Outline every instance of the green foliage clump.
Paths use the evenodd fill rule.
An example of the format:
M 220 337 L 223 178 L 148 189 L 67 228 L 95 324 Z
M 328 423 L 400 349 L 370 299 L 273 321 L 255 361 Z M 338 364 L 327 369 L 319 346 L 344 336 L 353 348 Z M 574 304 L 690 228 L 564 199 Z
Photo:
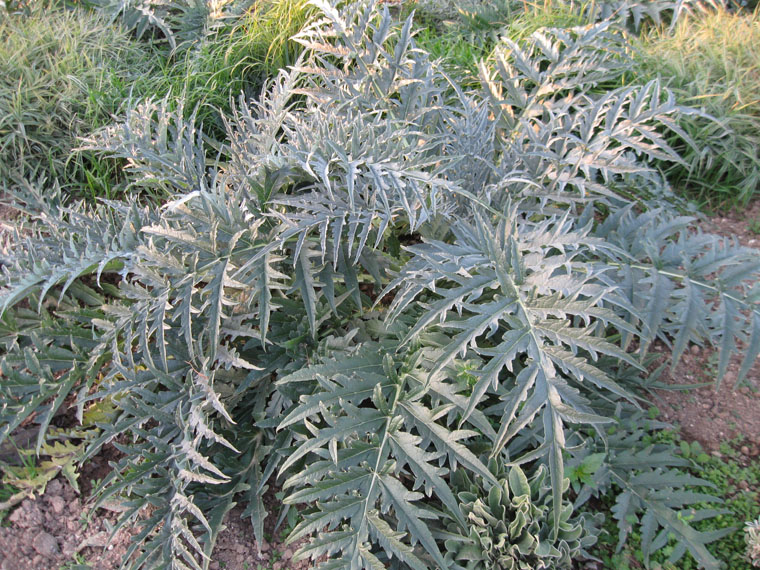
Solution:
M 73 148 L 77 147 L 77 138 L 107 123 L 128 98 L 134 82 L 144 75 L 155 71 L 155 63 L 149 51 L 132 41 L 125 31 L 111 25 L 102 17 L 80 8 L 60 9 L 40 2 L 31 4 L 26 11 L 12 12 L 0 17 L 0 158 L 0 176 L 43 176 L 53 178 L 74 172 L 76 165 L 67 165 Z
M 441 32 L 430 28 L 422 28 L 415 36 L 415 42 L 422 49 L 426 50 L 433 58 L 437 59 L 444 68 L 464 84 L 472 84 L 476 82 L 477 68 L 478 62 L 488 55 L 489 43 L 475 43 L 455 29 Z
M 582 555 L 596 540 L 593 521 L 585 517 L 572 517 L 572 506 L 568 504 L 562 511 L 559 529 L 555 534 L 551 514 L 552 507 L 546 477 L 546 468 L 542 465 L 529 479 L 518 465 L 507 469 L 492 460 L 488 468 L 499 483 L 485 486 L 480 478 L 473 480 L 461 469 L 451 476 L 460 502 L 460 507 L 469 527 L 469 533 L 463 536 L 459 525 L 452 525 L 452 537 L 446 541 L 446 556 L 451 568 L 498 570 L 545 570 L 557 568 L 570 568 L 573 560 Z
M 581 489 L 576 500 L 577 506 L 595 513 L 600 509 L 590 504 L 593 497 L 602 502 L 612 499 L 607 508 L 612 516 L 608 519 L 608 532 L 599 536 L 602 553 L 612 544 L 616 553 L 635 544 L 638 552 L 637 559 L 648 568 L 654 561 L 686 568 L 692 567 L 695 559 L 698 566 L 720 568 L 724 557 L 714 555 L 708 545 L 714 545 L 736 530 L 724 524 L 724 517 L 730 511 L 715 504 L 716 484 L 706 479 L 702 472 L 691 473 L 692 461 L 682 454 L 682 447 L 660 435 L 667 425 L 653 420 L 646 420 L 640 412 L 620 411 L 620 423 L 601 437 L 597 434 L 592 437 L 597 447 L 576 455 L 570 464 L 581 466 L 598 453 L 608 453 L 607 458 L 590 474 L 588 484 Z M 615 555 L 615 565 L 626 559 Z M 683 558 L 687 550 L 692 553 L 693 558 Z
M 506 37 L 519 43 L 541 28 L 561 28 L 577 26 L 589 23 L 590 19 L 576 9 L 565 4 L 555 3 L 546 3 L 516 7 L 508 2 L 499 2 L 493 5 L 486 3 L 477 3 L 468 10 L 460 9 L 459 19 L 440 22 L 432 18 L 416 33 L 415 42 L 432 56 L 441 59 L 442 65 L 465 85 L 472 86 L 474 82 L 469 79 L 477 73 L 478 63 L 489 56 L 500 41 L 499 37 Z
M 679 215 L 669 185 L 652 163 L 682 160 L 661 133 L 678 130 L 678 117 L 687 112 L 658 81 L 615 87 L 631 65 L 624 36 L 608 22 L 580 28 L 542 30 L 519 45 L 507 39 L 480 68 L 480 84 L 468 90 L 440 70 L 414 42 L 413 21 L 396 24 L 387 9 L 370 1 L 341 5 L 316 0 L 321 13 L 293 38 L 305 49 L 295 66 L 278 74 L 255 101 L 241 98 L 225 121 L 222 140 L 213 140 L 179 101 L 141 102 L 116 123 L 87 139 L 86 148 L 120 158 L 135 189 L 160 190 L 168 199 L 161 207 L 128 199 L 90 205 L 64 201 L 31 185 L 16 191 L 25 209 L 35 215 L 3 262 L 0 441 L 24 421 L 37 421 L 41 448 L 53 417 L 71 395 L 80 414 L 90 402 L 109 401 L 114 408 L 85 452 L 90 456 L 110 442 L 124 454 L 100 488 L 100 500 L 121 496 L 128 506 L 118 525 L 140 524 L 131 552 L 134 567 L 206 568 L 225 514 L 242 498 L 258 542 L 263 541 L 264 493 L 274 481 L 284 488 L 286 508 L 301 504 L 303 516 L 288 539 L 312 538 L 295 554 L 326 569 L 455 567 L 444 553 L 451 538 L 469 539 L 476 498 L 456 493 L 457 477 L 466 477 L 496 501 L 505 468 L 516 464 L 547 487 L 530 492 L 539 537 L 550 536 L 562 558 L 595 538 L 591 524 L 580 537 L 569 507 L 611 492 L 621 543 L 638 527 L 648 552 L 675 536 L 674 561 L 689 553 L 708 569 L 720 566 L 705 546 L 719 536 L 695 530 L 683 514 L 703 502 L 697 519 L 716 517 L 712 496 L 691 490 L 704 482 L 679 471 L 684 462 L 670 451 L 645 446 L 638 393 L 649 347 L 657 340 L 673 345 L 675 363 L 691 341 L 717 345 L 719 377 L 725 374 L 731 355 L 742 354 L 741 380 L 760 353 L 760 305 L 750 282 L 760 274 L 758 252 L 692 229 L 692 220 Z M 489 524 L 477 539 L 495 535 Z

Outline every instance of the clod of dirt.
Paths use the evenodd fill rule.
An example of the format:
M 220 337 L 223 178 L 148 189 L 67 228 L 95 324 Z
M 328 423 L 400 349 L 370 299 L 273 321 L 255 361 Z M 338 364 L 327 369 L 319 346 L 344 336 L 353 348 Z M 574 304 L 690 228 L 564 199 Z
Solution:
M 39 555 L 49 558 L 57 555 L 60 549 L 57 540 L 50 534 L 44 531 L 42 531 L 33 538 L 32 542 L 32 546 Z
M 52 496 L 49 500 L 51 507 L 53 511 L 56 515 L 60 515 L 63 511 L 65 507 L 65 503 L 64 499 L 60 496 Z

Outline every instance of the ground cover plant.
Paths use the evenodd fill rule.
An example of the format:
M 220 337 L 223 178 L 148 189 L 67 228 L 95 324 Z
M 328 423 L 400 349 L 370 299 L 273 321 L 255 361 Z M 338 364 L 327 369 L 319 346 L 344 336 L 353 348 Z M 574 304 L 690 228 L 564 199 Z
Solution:
M 218 141 L 205 134 L 196 114 L 167 99 L 143 100 L 115 123 L 83 139 L 82 148 L 121 160 L 131 187 L 168 196 L 160 205 L 133 198 L 88 203 L 67 200 L 51 186 L 21 185 L 15 198 L 33 220 L 19 228 L 3 262 L 0 440 L 12 438 L 16 427 L 34 425 L 40 455 L 55 454 L 59 411 L 71 406 L 80 420 L 75 462 L 87 461 L 109 442 L 123 454 L 99 488 L 100 502 L 120 498 L 127 507 L 118 526 L 137 525 L 130 563 L 134 567 L 207 568 L 225 514 L 241 500 L 259 545 L 263 540 L 264 494 L 272 484 L 283 488 L 285 509 L 301 510 L 288 540 L 311 539 L 296 555 L 324 568 L 561 568 L 588 555 L 605 521 L 587 512 L 593 501 L 609 500 L 620 547 L 635 535 L 645 565 L 664 547 L 672 563 L 689 556 L 705 569 L 721 566 L 706 546 L 727 534 L 726 529 L 703 531 L 696 523 L 722 515 L 722 509 L 676 445 L 652 444 L 652 435 L 664 427 L 641 410 L 650 347 L 657 340 L 672 347 L 674 363 L 691 343 L 716 345 L 718 381 L 725 375 L 731 355 L 741 354 L 740 382 L 760 353 L 760 258 L 757 251 L 693 229 L 692 219 L 682 216 L 665 177 L 652 165 L 683 162 L 664 133 L 689 139 L 678 120 L 689 113 L 658 80 L 617 86 L 633 66 L 625 33 L 608 21 L 578 28 L 538 30 L 519 45 L 505 37 L 481 66 L 477 88 L 464 89 L 414 43 L 412 17 L 397 24 L 384 6 L 369 1 L 334 5 L 319 1 L 320 16 L 294 38 L 305 50 L 292 68 L 275 76 L 257 100 L 237 99 Z
M 718 530 L 732 527 L 736 521 L 747 521 L 746 529 L 750 529 L 760 513 L 760 502 L 758 498 L 757 484 L 760 479 L 760 465 L 756 462 L 747 462 L 739 452 L 741 442 L 726 442 L 721 445 L 719 452 L 708 453 L 696 442 L 689 443 L 680 439 L 674 431 L 665 430 L 651 437 L 651 445 L 671 445 L 674 441 L 680 448 L 679 455 L 691 463 L 687 468 L 689 472 L 709 482 L 713 487 L 702 487 L 701 492 L 714 493 L 726 498 L 724 505 L 726 512 L 710 520 L 693 522 L 701 530 Z M 710 546 L 727 568 L 748 570 L 753 567 L 752 554 L 753 550 L 752 537 L 748 531 L 740 528 L 740 532 L 730 532 Z M 608 533 L 602 534 L 596 552 L 603 560 L 605 567 L 627 569 L 644 562 L 643 554 L 639 548 L 640 538 L 636 531 L 621 553 L 616 551 L 616 534 L 612 524 L 607 523 Z M 652 560 L 666 570 L 677 568 L 683 570 L 695 569 L 699 567 L 693 559 L 680 560 L 675 566 L 666 561 L 672 550 L 669 546 L 655 553 Z M 653 409 L 649 416 L 656 417 L 658 411 Z

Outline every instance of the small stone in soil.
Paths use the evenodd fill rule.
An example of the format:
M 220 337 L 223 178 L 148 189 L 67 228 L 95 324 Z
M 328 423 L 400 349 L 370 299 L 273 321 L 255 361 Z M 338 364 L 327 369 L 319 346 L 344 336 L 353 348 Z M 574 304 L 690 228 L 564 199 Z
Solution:
M 54 496 L 50 498 L 50 502 L 52 509 L 54 513 L 60 515 L 63 511 L 65 507 L 65 503 L 64 499 L 60 496 Z
M 40 555 L 47 557 L 55 556 L 59 551 L 59 546 L 55 538 L 50 534 L 43 531 L 34 537 L 32 544 L 35 551 Z
M 12 523 L 19 523 L 22 517 L 23 511 L 23 506 L 14 510 L 10 515 L 8 520 Z

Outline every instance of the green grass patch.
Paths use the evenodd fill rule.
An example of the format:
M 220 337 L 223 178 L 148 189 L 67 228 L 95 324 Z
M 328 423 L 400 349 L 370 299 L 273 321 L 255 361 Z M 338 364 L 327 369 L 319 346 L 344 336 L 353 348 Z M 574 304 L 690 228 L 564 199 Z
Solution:
M 499 34 L 518 42 L 522 41 L 541 28 L 567 28 L 589 24 L 589 18 L 576 6 L 559 1 L 547 1 L 545 2 L 525 3 L 522 10 L 517 12 L 511 20 L 507 21 Z
M 415 36 L 418 46 L 430 53 L 431 57 L 440 60 L 444 68 L 449 72 L 455 74 L 463 83 L 468 84 L 468 78 L 474 78 L 477 74 L 478 62 L 489 55 L 490 43 L 483 43 L 479 44 L 470 40 L 458 30 L 450 30 L 441 34 L 436 29 L 424 28 Z
M 658 77 L 675 92 L 680 102 L 699 108 L 715 119 L 698 116 L 685 117 L 681 123 L 684 130 L 694 141 L 692 146 L 677 138 L 671 141 L 687 163 L 668 168 L 668 176 L 674 185 L 703 206 L 712 209 L 744 205 L 757 194 L 760 183 L 760 52 L 760 15 L 743 12 L 735 13 L 720 11 L 681 20 L 673 31 L 662 29 L 650 31 L 639 43 L 637 72 L 640 80 Z
M 223 134 L 222 117 L 231 113 L 231 102 L 242 94 L 247 98 L 257 97 L 267 78 L 273 76 L 278 70 L 295 63 L 302 48 L 290 38 L 298 32 L 316 11 L 304 0 L 269 0 L 256 3 L 241 17 L 215 31 L 189 49 L 178 54 L 176 59 L 166 59 L 152 89 L 161 98 L 182 99 L 186 110 L 192 111 L 198 107 L 198 119 L 213 134 Z
M 587 24 L 588 20 L 583 11 L 562 2 L 551 2 L 514 4 L 505 0 L 496 0 L 491 2 L 476 3 L 460 11 L 457 17 L 447 19 L 445 11 L 437 15 L 422 5 L 422 18 L 417 17 L 415 21 L 421 23 L 422 27 L 416 36 L 417 44 L 434 58 L 439 59 L 446 70 L 454 75 L 467 86 L 475 86 L 476 82 L 469 79 L 476 77 L 478 64 L 481 60 L 489 58 L 501 38 L 508 38 L 520 43 L 540 28 L 564 28 Z
M 0 158 L 0 176 L 9 176 L 58 178 L 66 175 L 76 178 L 71 172 L 78 167 L 69 165 L 69 159 L 78 137 L 108 122 L 111 114 L 116 113 L 140 79 L 155 70 L 155 59 L 147 48 L 133 41 L 126 32 L 112 25 L 96 14 L 80 8 L 59 9 L 41 3 L 30 5 L 28 13 L 5 15 L 0 22 Z

